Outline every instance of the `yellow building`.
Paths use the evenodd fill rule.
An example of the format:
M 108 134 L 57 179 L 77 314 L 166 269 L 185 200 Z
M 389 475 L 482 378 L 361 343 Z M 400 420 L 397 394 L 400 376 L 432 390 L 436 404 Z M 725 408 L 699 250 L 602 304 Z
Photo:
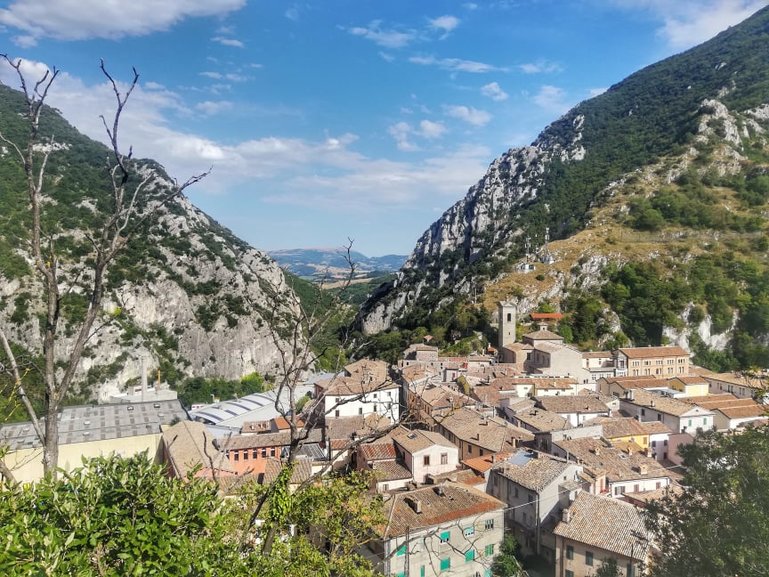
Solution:
M 695 376 L 680 376 L 668 380 L 668 386 L 673 389 L 684 393 L 684 397 L 699 397 L 709 395 L 709 383 L 703 377 Z

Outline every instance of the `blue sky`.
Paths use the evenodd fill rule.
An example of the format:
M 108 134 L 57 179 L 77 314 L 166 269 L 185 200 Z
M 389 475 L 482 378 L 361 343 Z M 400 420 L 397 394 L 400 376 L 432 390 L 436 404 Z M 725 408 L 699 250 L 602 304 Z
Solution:
M 410 252 L 420 234 L 479 179 L 493 159 L 511 147 L 529 144 L 547 124 L 578 102 L 600 92 L 640 68 L 702 42 L 768 4 L 769 0 L 513 0 L 464 2 L 400 0 L 308 0 L 300 2 L 229 0 L 13 0 L 0 3 L 1 52 L 23 60 L 30 78 L 53 65 L 62 71 L 48 100 L 85 134 L 104 140 L 99 113 L 109 114 L 113 101 L 98 66 L 101 57 L 115 77 L 128 80 L 133 66 L 139 71 L 141 84 L 126 109 L 122 131 L 124 149 L 132 144 L 136 156 L 156 158 L 179 181 L 213 166 L 213 174 L 188 192 L 194 203 L 257 248 L 338 247 L 353 239 L 355 249 L 371 256 Z M 16 86 L 8 68 L 0 70 L 0 81 Z

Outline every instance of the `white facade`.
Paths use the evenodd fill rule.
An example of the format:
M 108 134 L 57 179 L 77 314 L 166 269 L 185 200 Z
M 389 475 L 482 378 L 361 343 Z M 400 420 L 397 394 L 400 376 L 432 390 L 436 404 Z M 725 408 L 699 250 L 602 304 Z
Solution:
M 400 416 L 399 387 L 395 383 L 386 387 L 363 395 L 353 394 L 348 395 L 342 394 L 326 394 L 324 400 L 325 414 L 331 417 L 365 416 L 375 414 L 388 417 L 394 422 L 399 420 Z

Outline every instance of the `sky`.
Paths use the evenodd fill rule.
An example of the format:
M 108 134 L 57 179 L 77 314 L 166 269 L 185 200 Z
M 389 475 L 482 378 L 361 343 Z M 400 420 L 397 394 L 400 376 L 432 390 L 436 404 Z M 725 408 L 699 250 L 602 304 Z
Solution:
M 468 2 L 436 0 L 307 0 L 295 2 L 256 0 L 0 0 L 0 52 L 23 60 L 23 69 L 30 79 L 55 66 L 60 72 L 47 100 L 82 132 L 103 142 L 105 135 L 99 114 L 111 115 L 115 101 L 98 65 L 101 58 L 114 78 L 128 82 L 135 67 L 141 78 L 125 110 L 121 127 L 121 148 L 133 147 L 134 156 L 157 159 L 178 182 L 212 168 L 211 175 L 186 192 L 196 205 L 256 248 L 342 247 L 352 240 L 354 249 L 370 256 L 410 253 L 420 235 L 483 176 L 490 162 L 510 148 L 530 144 L 544 127 L 579 102 L 604 91 L 638 69 L 700 43 L 765 6 L 769 0 L 498 0 Z M 0 67 L 0 81 L 13 87 L 19 86 L 8 66 Z

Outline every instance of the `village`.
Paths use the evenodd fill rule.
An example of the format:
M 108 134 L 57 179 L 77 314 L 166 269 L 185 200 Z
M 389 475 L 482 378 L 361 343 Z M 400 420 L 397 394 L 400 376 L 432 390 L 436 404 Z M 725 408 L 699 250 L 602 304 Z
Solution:
M 678 449 L 708 429 L 733 432 L 767 423 L 763 381 L 736 374 L 717 374 L 692 365 L 689 352 L 678 346 L 631 347 L 608 351 L 579 351 L 552 330 L 561 313 L 530 313 L 520 324 L 516 304 L 502 301 L 498 306 L 499 342 L 495 351 L 463 357 L 444 357 L 428 342 L 409 346 L 396 366 L 367 358 L 347 365 L 339 374 L 327 374 L 271 391 L 184 409 L 171 389 L 142 385 L 103 404 L 64 408 L 60 425 L 60 466 L 66 470 L 80 466 L 82 458 L 111 453 L 127 456 L 145 451 L 164 464 L 170 477 L 186 478 L 189 474 L 217 481 L 225 492 L 248 480 L 268 485 L 290 464 L 290 487 L 297 488 L 327 474 L 343 471 L 365 471 L 371 480 L 370 491 L 382 495 L 386 523 L 361 552 L 385 575 L 400 577 L 446 575 L 490 577 L 492 560 L 501 552 L 506 535 L 514 536 L 522 555 L 538 561 L 536 576 L 588 577 L 607 559 L 615 560 L 622 576 L 642 575 L 655 551 L 655 539 L 646 530 L 641 512 L 649 501 L 678 492 L 683 471 Z M 5 459 L 21 482 L 34 482 L 43 476 L 40 444 L 28 422 L 2 426 L 0 440 L 11 449 Z M 522 323 L 526 330 L 518 341 L 515 330 Z

